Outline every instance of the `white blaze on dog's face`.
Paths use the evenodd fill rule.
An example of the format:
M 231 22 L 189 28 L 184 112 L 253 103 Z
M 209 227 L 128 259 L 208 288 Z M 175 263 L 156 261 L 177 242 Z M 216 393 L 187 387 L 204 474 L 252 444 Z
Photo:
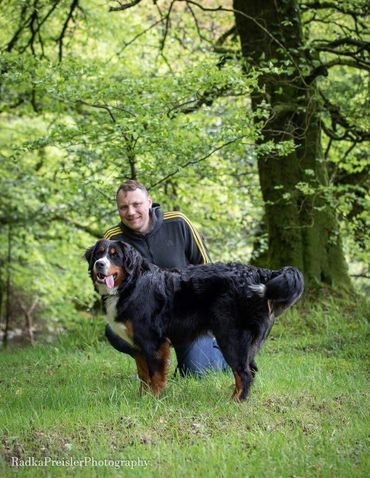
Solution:
M 101 295 L 113 295 L 117 293 L 117 288 L 123 283 L 125 276 L 124 271 L 121 265 L 120 255 L 116 246 L 111 244 L 107 241 L 104 241 L 97 249 L 94 255 L 94 263 L 92 271 L 93 281 Z

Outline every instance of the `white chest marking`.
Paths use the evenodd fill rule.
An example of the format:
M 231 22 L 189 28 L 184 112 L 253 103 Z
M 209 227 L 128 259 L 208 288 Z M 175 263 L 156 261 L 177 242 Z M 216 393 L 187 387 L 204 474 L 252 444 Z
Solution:
M 117 307 L 118 299 L 119 299 L 118 295 L 112 295 L 108 296 L 105 303 L 106 309 L 106 319 L 110 324 L 115 320 L 117 313 Z
M 129 343 L 132 347 L 137 348 L 130 337 L 127 334 L 127 329 L 124 323 L 116 321 L 117 311 L 116 307 L 118 300 L 118 295 L 112 295 L 107 298 L 105 303 L 106 307 L 106 320 L 114 333 L 124 340 Z

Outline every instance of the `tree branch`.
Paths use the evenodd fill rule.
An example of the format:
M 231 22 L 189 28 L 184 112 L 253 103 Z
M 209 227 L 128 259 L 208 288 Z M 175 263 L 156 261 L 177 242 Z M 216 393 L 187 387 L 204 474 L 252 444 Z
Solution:
M 114 0 L 120 5 L 116 7 L 109 7 L 109 11 L 111 12 L 118 11 L 122 11 L 130 8 L 133 7 L 138 4 L 141 3 L 142 0 L 132 0 L 131 2 L 125 3 L 124 3 L 120 0 Z
M 332 41 L 328 40 L 324 40 L 320 39 L 312 43 L 316 43 L 321 42 L 321 45 L 319 45 L 315 48 L 320 48 L 320 46 L 326 48 L 336 48 L 345 45 L 355 46 L 360 48 L 361 50 L 365 50 L 370 51 L 370 42 L 364 41 L 349 37 L 343 37 Z
M 332 124 L 332 129 L 327 128 L 323 122 L 322 125 L 324 132 L 331 138 L 338 141 L 343 140 L 349 140 L 359 142 L 370 140 L 370 131 L 360 129 L 350 124 L 348 120 L 342 114 L 339 106 L 335 105 L 329 101 L 329 99 L 325 97 L 321 90 L 320 94 L 324 101 L 324 106 L 330 115 Z M 338 135 L 336 132 L 337 125 L 341 126 L 345 131 L 343 135 Z
M 113 123 L 116 123 L 116 119 L 111 110 L 112 107 L 108 105 L 96 104 L 89 103 L 82 100 L 78 100 L 77 103 L 79 103 L 83 105 L 95 108 L 102 109 L 108 112 L 109 116 L 110 116 Z
M 73 14 L 74 10 L 78 7 L 78 4 L 79 0 L 72 0 L 67 17 L 63 25 L 60 35 L 56 40 L 59 45 L 59 59 L 60 63 L 62 61 L 63 51 L 63 42 L 70 20 L 73 19 Z
M 228 91 L 226 87 L 218 88 L 217 86 L 213 86 L 202 94 L 193 99 L 189 100 L 177 105 L 172 108 L 167 112 L 167 116 L 171 119 L 175 117 L 179 112 L 186 114 L 194 112 L 200 109 L 204 105 L 211 106 L 216 99 L 225 96 L 225 92 Z
M 64 216 L 59 215 L 55 215 L 50 218 L 51 221 L 56 221 L 65 223 L 73 226 L 78 229 L 87 233 L 94 237 L 100 239 L 102 236 L 101 232 L 94 228 L 90 226 L 81 223 L 71 218 Z
M 48 224 L 52 221 L 56 221 L 71 225 L 78 229 L 83 231 L 93 236 L 94 237 L 101 238 L 101 235 L 99 231 L 93 227 L 83 224 L 69 217 L 58 214 L 54 214 L 53 211 L 49 211 L 48 210 L 46 214 L 42 206 L 38 211 L 37 211 L 30 217 L 18 219 L 18 218 L 0 217 L 0 224 L 7 225 L 10 229 L 14 226 L 20 226 L 27 222 L 27 223 L 31 220 L 37 220 L 41 223 L 48 223 Z
M 148 190 L 152 189 L 162 183 L 166 181 L 177 174 L 182 170 L 189 166 L 192 166 L 201 162 L 207 159 L 211 156 L 216 152 L 219 151 L 229 145 L 239 141 L 246 137 L 246 135 L 242 135 L 228 141 L 217 147 L 216 147 L 204 156 L 198 159 L 190 160 L 179 166 L 173 171 L 158 181 L 154 183 L 149 186 Z
M 43 44 L 41 34 L 41 28 L 46 21 L 59 5 L 62 0 L 55 0 L 51 7 L 42 19 L 39 18 L 39 8 L 37 0 L 34 2 L 33 9 L 30 14 L 28 18 L 21 24 L 6 47 L 6 51 L 10 52 L 14 47 L 18 41 L 21 34 L 25 29 L 29 28 L 31 32 L 31 36 L 27 43 L 19 50 L 22 54 L 29 46 L 33 54 L 35 54 L 34 44 L 36 36 L 38 37 L 42 50 L 43 50 Z M 27 1 L 24 5 L 21 12 L 21 17 L 25 16 L 27 9 Z M 36 28 L 34 25 L 35 21 L 37 24 Z
M 160 45 L 160 51 L 163 56 L 163 52 L 168 33 L 170 22 L 170 18 L 171 12 L 176 1 L 177 0 L 172 0 L 168 10 L 166 14 L 162 17 L 165 22 L 164 33 L 161 40 Z
M 333 2 L 322 2 L 317 1 L 313 2 L 301 3 L 301 8 L 306 10 L 319 9 L 330 9 L 338 11 L 342 13 L 360 17 L 366 16 L 369 12 L 369 7 L 364 5 L 359 7 L 360 11 L 345 8 L 340 6 L 340 2 L 335 3 Z
M 232 26 L 232 27 L 225 32 L 216 40 L 215 45 L 217 47 L 221 47 L 230 36 L 234 36 L 237 34 L 237 30 L 235 25 Z
M 192 8 L 189 4 L 187 4 L 187 8 L 189 11 L 194 21 L 199 38 L 207 42 L 209 41 L 202 33 L 199 24 L 198 20 Z
M 351 59 L 338 58 L 336 59 L 322 64 L 323 68 L 329 69 L 336 66 L 348 66 L 357 69 L 368 71 L 370 72 L 370 63 L 363 62 L 360 60 L 355 59 L 351 60 Z
M 7 52 L 10 52 L 16 44 L 21 33 L 26 26 L 29 20 L 28 19 L 22 23 L 22 22 L 27 11 L 27 3 L 25 2 L 22 7 L 20 14 L 21 20 L 20 24 L 13 36 L 8 43 L 6 49 Z
M 145 34 L 156 26 L 164 21 L 164 18 L 161 18 L 155 22 L 147 28 L 142 31 L 136 35 L 130 40 L 127 42 L 125 42 L 124 47 L 117 53 L 118 57 L 127 47 L 133 43 L 139 38 Z
M 356 278 L 361 278 L 370 279 L 370 275 L 366 274 L 350 274 L 351 277 Z

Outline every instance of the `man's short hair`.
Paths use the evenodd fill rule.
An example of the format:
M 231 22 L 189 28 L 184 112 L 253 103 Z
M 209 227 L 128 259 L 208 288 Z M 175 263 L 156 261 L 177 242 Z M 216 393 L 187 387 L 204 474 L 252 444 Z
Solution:
M 149 194 L 147 190 L 144 186 L 144 185 L 139 182 L 135 180 L 126 180 L 125 182 L 120 185 L 116 193 L 116 198 L 121 190 L 122 191 L 126 193 L 130 191 L 135 191 L 133 190 L 139 189 L 143 191 L 149 196 Z

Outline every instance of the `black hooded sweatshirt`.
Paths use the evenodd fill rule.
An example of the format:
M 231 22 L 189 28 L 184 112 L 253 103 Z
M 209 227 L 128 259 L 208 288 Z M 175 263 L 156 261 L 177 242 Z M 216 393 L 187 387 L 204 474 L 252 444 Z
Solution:
M 154 204 L 150 212 L 151 216 L 152 226 L 151 230 L 146 234 L 136 233 L 121 222 L 117 225 L 108 229 L 104 234 L 104 238 L 111 240 L 116 240 L 125 242 L 133 246 L 139 251 L 141 255 L 152 263 L 162 268 L 181 268 L 191 264 L 202 264 L 210 262 L 208 252 L 200 235 L 196 229 L 186 216 L 178 211 L 170 212 L 163 212 L 158 204 Z

